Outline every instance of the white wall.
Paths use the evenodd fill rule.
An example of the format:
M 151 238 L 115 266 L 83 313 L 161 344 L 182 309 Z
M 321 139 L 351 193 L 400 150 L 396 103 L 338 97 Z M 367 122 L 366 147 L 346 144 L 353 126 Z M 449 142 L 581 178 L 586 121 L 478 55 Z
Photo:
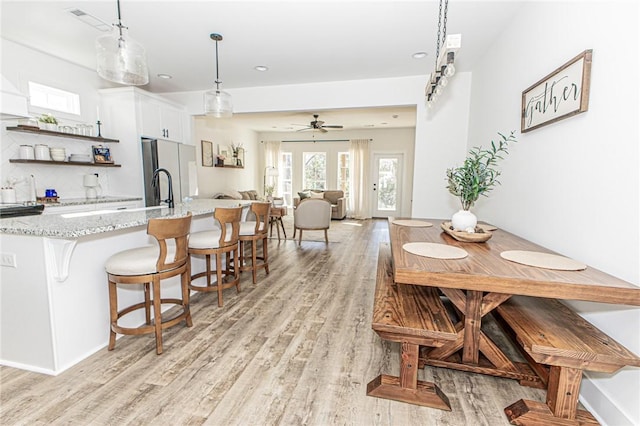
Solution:
M 198 116 L 193 118 L 193 136 L 196 147 L 197 171 L 198 176 L 199 198 L 209 198 L 217 194 L 230 190 L 236 191 L 255 190 L 262 193 L 262 184 L 261 175 L 258 171 L 260 166 L 261 157 L 260 150 L 263 146 L 259 145 L 256 132 L 248 130 L 234 124 L 233 119 L 217 119 Z M 245 151 L 244 168 L 202 167 L 202 140 L 213 142 L 214 146 L 214 153 L 218 152 L 218 145 L 232 146 L 231 144 L 242 144 Z
M 468 146 L 484 144 L 496 136 L 497 131 L 520 130 L 521 91 L 586 49 L 593 49 L 593 60 L 589 111 L 518 136 L 518 140 L 503 165 L 502 185 L 493 192 L 490 198 L 481 200 L 475 210 L 479 217 L 560 253 L 581 260 L 594 267 L 638 285 L 640 281 L 639 260 L 639 187 L 638 76 L 638 3 L 634 2 L 538 2 L 524 7 L 474 69 Z M 583 401 L 592 406 L 600 418 L 610 425 L 640 425 L 640 368 L 626 368 L 614 375 L 587 373 L 581 392 Z M 640 309 L 591 303 L 572 303 L 587 319 L 634 352 L 640 355 Z

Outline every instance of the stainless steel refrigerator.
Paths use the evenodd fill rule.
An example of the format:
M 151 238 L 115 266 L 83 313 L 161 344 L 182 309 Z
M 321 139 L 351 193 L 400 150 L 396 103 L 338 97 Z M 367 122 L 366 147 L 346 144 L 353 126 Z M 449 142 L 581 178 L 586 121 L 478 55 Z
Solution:
M 145 199 L 145 206 L 160 206 L 160 200 L 168 199 L 168 178 L 163 174 L 159 175 L 159 188 L 154 188 L 152 184 L 153 172 L 159 168 L 167 169 L 172 176 L 174 200 L 177 204 L 186 197 L 196 196 L 198 192 L 197 185 L 196 154 L 194 146 L 176 143 L 171 141 L 141 138 Z

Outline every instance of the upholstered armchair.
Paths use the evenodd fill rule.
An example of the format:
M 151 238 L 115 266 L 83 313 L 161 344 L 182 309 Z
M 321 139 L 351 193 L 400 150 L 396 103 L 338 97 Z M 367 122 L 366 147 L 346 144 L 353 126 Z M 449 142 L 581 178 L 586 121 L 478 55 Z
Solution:
M 299 229 L 299 243 L 301 243 L 303 230 L 324 230 L 325 240 L 328 244 L 328 236 L 327 232 L 330 226 L 331 220 L 331 206 L 330 202 L 324 199 L 312 198 L 308 198 L 300 201 L 294 212 L 294 232 L 293 239 Z
M 331 204 L 331 219 L 343 219 L 346 217 L 347 209 L 347 201 L 342 190 L 305 190 L 298 193 L 300 196 L 292 198 L 294 207 L 298 205 L 300 201 L 309 198 L 319 198 L 324 199 Z

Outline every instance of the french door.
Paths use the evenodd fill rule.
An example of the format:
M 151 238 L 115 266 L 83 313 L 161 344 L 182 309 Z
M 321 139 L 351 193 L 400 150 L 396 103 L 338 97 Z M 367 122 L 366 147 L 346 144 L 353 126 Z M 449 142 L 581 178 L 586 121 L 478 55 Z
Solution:
M 400 216 L 402 208 L 402 174 L 404 154 L 373 154 L 372 181 L 372 217 L 379 217 Z

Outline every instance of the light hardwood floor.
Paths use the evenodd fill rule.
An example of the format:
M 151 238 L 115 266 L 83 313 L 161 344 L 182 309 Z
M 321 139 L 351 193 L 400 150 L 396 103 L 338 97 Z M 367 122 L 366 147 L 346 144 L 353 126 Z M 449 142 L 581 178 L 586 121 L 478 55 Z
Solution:
M 428 367 L 420 373 L 420 379 L 436 382 L 451 400 L 452 411 L 448 412 L 365 396 L 367 383 L 381 373 L 397 375 L 399 370 L 399 345 L 380 340 L 370 327 L 378 244 L 388 240 L 387 223 L 383 219 L 357 222 L 333 222 L 329 235 L 331 243 L 269 240 L 271 275 L 258 274 L 258 285 L 252 285 L 250 275 L 242 274 L 242 293 L 236 295 L 235 288 L 224 291 L 224 308 L 218 308 L 215 294 L 197 294 L 192 299 L 193 328 L 177 326 L 164 332 L 164 354 L 156 356 L 153 335 L 120 338 L 113 352 L 102 350 L 57 377 L 53 377 L 4 367 L 0 368 L 0 425 L 68 424 L 73 425 L 111 425 L 134 424 L 174 425 L 191 424 L 240 425 L 508 425 L 503 408 L 521 398 L 544 401 L 544 391 L 519 386 L 515 381 Z

